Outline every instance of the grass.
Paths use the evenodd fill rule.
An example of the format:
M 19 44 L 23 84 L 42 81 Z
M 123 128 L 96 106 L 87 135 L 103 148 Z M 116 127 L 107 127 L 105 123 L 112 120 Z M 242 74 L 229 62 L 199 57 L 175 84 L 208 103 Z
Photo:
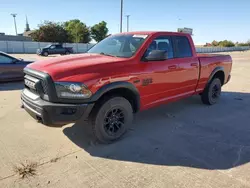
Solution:
M 24 163 L 20 163 L 20 165 L 19 166 L 15 166 L 14 169 L 15 172 L 19 174 L 20 178 L 24 179 L 25 178 L 36 175 L 36 173 L 37 163 L 31 162 L 25 164 Z

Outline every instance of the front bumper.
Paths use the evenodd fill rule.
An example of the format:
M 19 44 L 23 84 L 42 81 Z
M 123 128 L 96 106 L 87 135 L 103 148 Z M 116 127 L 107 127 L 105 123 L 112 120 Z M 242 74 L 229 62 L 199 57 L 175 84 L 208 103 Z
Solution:
M 36 95 L 29 90 L 25 88 L 22 92 L 21 97 L 22 103 L 26 111 L 33 117 L 42 123 L 46 125 L 61 125 L 69 123 L 75 122 L 80 119 L 87 119 L 94 105 L 94 103 L 84 104 L 69 104 L 53 103 L 46 101 L 42 99 L 37 95 Z

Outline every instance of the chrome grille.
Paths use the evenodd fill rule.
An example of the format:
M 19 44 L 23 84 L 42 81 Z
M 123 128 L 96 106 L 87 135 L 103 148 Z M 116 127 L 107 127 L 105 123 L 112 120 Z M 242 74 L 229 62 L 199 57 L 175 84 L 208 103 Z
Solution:
M 38 88 L 40 84 L 42 89 L 43 90 L 42 92 L 43 94 L 47 94 L 48 92 L 48 90 L 47 85 L 45 81 L 39 78 L 26 74 L 25 74 L 24 78 L 25 87 L 34 93 L 36 93 L 40 95 L 41 93 L 38 92 Z

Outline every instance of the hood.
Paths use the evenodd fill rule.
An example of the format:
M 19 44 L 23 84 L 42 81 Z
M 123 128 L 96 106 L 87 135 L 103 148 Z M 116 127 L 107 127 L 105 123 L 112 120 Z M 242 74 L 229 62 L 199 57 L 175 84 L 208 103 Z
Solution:
M 66 77 L 87 72 L 91 70 L 98 70 L 97 66 L 103 65 L 109 63 L 119 62 L 124 61 L 124 59 L 115 57 L 106 56 L 98 54 L 92 54 L 84 53 L 86 54 L 71 55 L 52 58 L 45 60 L 40 60 L 28 65 L 27 67 L 35 70 L 40 71 L 47 73 L 55 80 L 59 79 L 63 77 Z

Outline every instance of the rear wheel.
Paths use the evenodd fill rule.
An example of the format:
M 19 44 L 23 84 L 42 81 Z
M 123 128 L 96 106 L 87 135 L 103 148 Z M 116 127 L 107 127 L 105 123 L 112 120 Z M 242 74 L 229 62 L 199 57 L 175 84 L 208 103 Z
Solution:
M 221 94 L 221 85 L 222 87 L 221 80 L 218 78 L 214 78 L 206 87 L 205 89 L 201 95 L 201 99 L 204 104 L 212 105 L 218 102 L 219 99 Z
M 132 121 L 133 117 L 133 110 L 131 105 L 129 101 L 122 97 L 113 97 L 103 102 L 102 102 L 94 109 L 90 116 L 90 124 L 91 124 L 94 137 L 100 142 L 103 143 L 110 143 L 122 137 L 122 135 L 126 132 Z
M 71 53 L 67 51 L 66 50 L 65 55 L 69 55 Z

